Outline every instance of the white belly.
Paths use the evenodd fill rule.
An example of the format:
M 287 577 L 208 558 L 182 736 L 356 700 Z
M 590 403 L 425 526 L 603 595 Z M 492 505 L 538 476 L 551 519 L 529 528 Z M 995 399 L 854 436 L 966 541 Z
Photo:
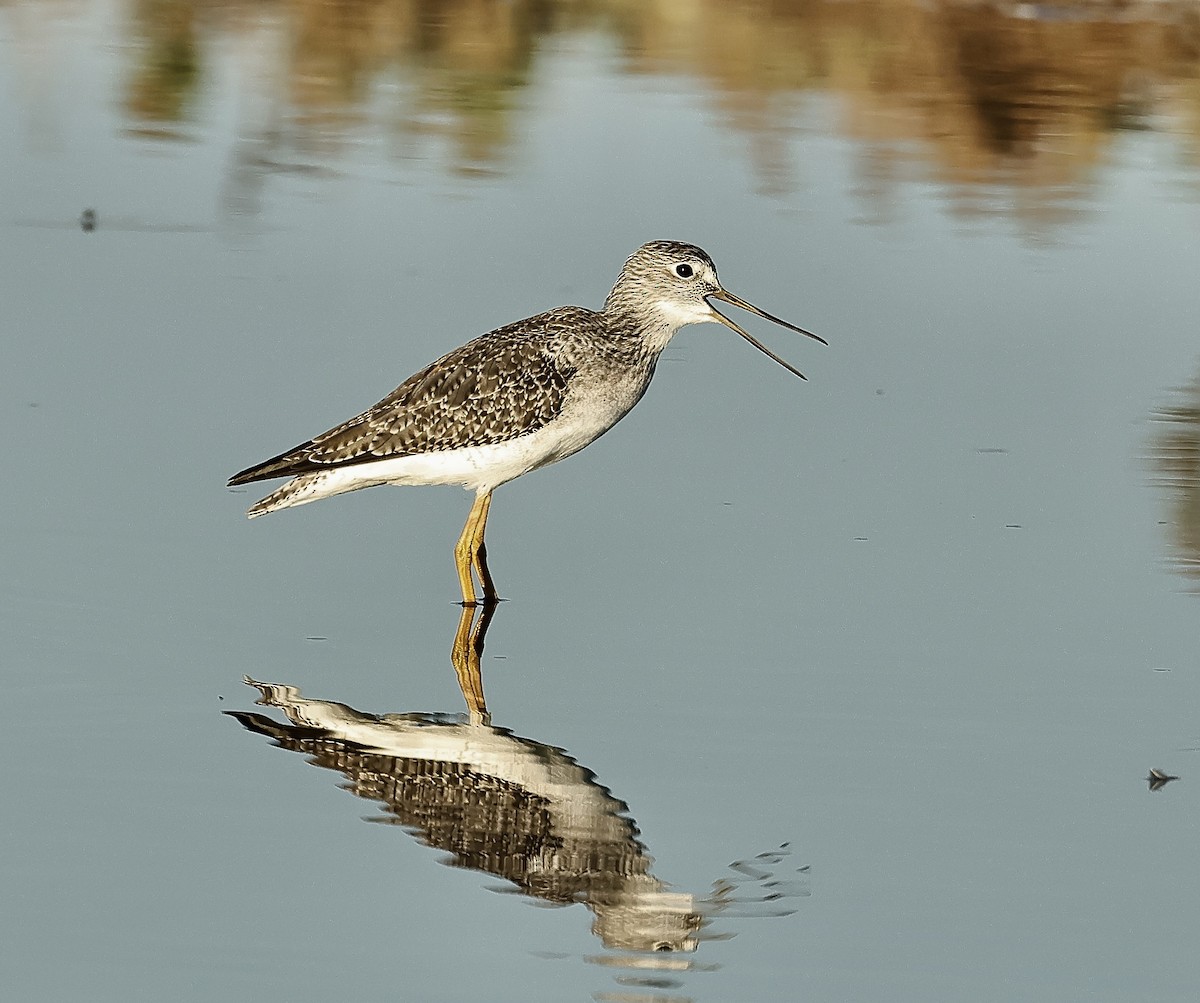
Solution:
M 328 478 L 334 493 L 377 484 L 412 485 L 460 485 L 469 490 L 488 491 L 529 471 L 561 459 L 581 449 L 597 436 L 576 423 L 567 423 L 560 419 L 532 433 L 498 444 L 475 446 L 355 464 L 317 475 Z

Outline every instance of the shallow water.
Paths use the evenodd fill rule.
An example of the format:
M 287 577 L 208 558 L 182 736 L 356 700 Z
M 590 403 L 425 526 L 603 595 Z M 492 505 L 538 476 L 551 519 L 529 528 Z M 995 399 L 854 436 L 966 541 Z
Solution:
M 3 980 L 13 999 L 817 1000 L 1193 1000 L 1200 875 L 1196 868 L 1200 408 L 1200 22 L 1192 5 L 687 4 L 399 3 L 206 5 L 26 2 L 0 8 L 0 257 L 7 476 L 0 479 L 4 731 Z M 670 345 L 650 393 L 623 423 L 577 457 L 501 488 L 489 524 L 489 558 L 504 595 L 477 663 L 491 723 L 464 715 L 452 547 L 471 500 L 456 489 L 372 490 L 247 523 L 241 513 L 259 495 L 222 487 L 229 474 L 357 413 L 425 363 L 483 330 L 562 302 L 597 306 L 632 248 L 659 236 L 700 243 L 735 293 L 830 340 L 828 349 L 748 317 L 751 330 L 810 376 L 803 384 L 719 327 L 689 327 Z M 1150 769 L 1181 778 L 1149 791 Z

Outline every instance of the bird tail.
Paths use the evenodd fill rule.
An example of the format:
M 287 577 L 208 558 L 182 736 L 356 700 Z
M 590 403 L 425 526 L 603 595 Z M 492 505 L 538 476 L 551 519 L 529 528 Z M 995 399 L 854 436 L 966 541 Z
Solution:
M 311 471 L 299 474 L 248 508 L 247 514 L 250 519 L 282 509 L 310 503 L 322 499 L 382 484 L 387 481 L 363 477 L 350 468 L 336 468 L 328 470 Z
M 297 506 L 325 497 L 332 492 L 321 490 L 322 483 L 328 478 L 328 474 L 323 472 L 298 475 L 258 501 L 247 510 L 247 516 L 252 519 L 282 509 Z

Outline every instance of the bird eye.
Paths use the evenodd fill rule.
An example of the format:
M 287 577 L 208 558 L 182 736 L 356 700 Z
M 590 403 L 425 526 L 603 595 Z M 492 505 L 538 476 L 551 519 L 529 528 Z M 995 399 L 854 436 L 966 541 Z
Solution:
M 693 276 L 694 271 L 691 265 L 686 263 L 680 263 L 675 268 L 675 274 L 682 278 L 689 278 Z

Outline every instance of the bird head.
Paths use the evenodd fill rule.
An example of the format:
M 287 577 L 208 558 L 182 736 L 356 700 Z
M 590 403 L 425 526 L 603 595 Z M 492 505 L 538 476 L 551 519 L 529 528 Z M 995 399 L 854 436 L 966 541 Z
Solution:
M 642 330 L 656 334 L 660 350 L 679 328 L 692 323 L 716 322 L 728 327 L 783 367 L 803 379 L 803 374 L 774 353 L 725 315 L 716 310 L 711 300 L 722 301 L 825 344 L 824 339 L 764 311 L 726 290 L 719 280 L 715 265 L 707 253 L 697 246 L 677 241 L 659 240 L 643 244 L 627 260 L 605 303 L 605 313 L 630 319 Z

